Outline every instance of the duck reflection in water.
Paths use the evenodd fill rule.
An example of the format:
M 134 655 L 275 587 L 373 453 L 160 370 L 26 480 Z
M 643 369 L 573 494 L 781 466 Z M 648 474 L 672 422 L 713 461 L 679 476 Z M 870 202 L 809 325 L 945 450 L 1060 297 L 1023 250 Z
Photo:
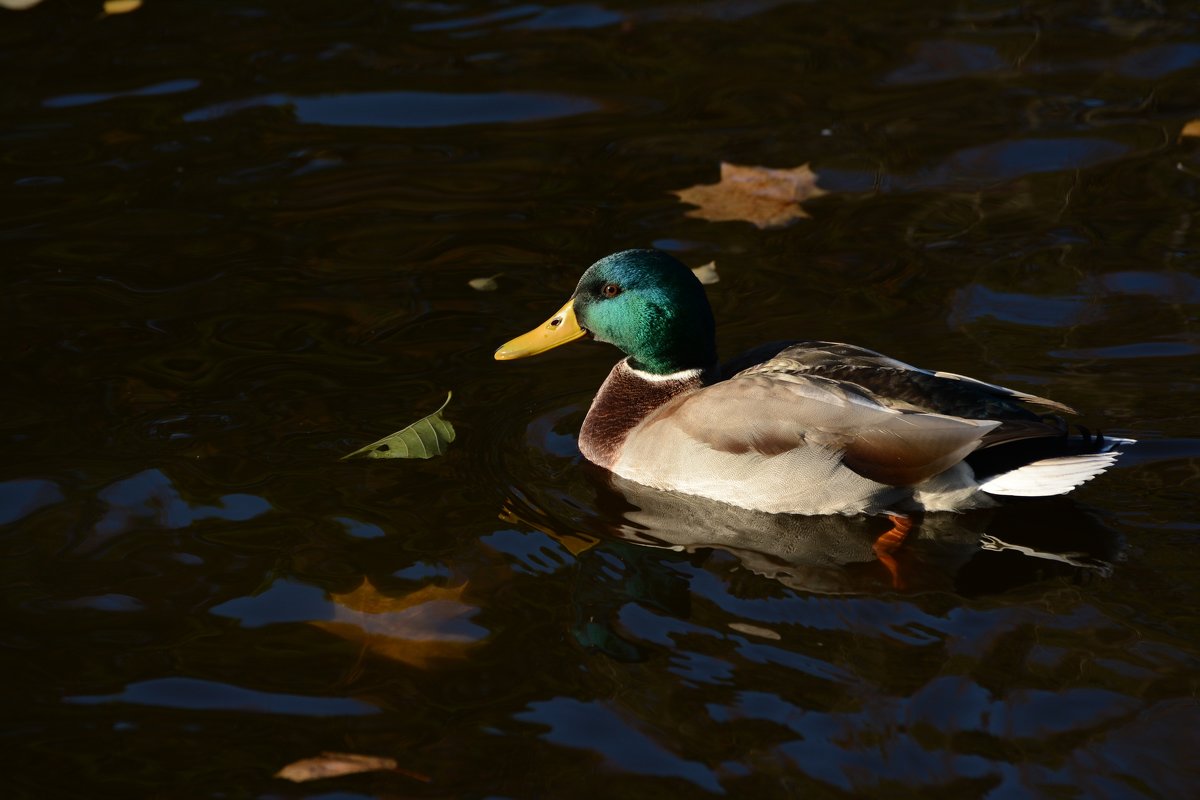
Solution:
M 631 602 L 681 620 L 691 618 L 699 572 L 719 574 L 735 596 L 746 598 L 762 594 L 766 578 L 792 590 L 812 594 L 857 596 L 903 592 L 953 592 L 963 596 L 990 595 L 1049 580 L 1084 582 L 1108 575 L 1122 545 L 1118 535 L 1068 498 L 1017 501 L 994 508 L 964 513 L 933 513 L 915 517 L 907 538 L 890 553 L 879 553 L 878 537 L 891 523 L 887 517 L 766 514 L 710 500 L 654 490 L 576 461 L 567 471 L 569 481 L 529 501 L 510 499 L 502 515 L 510 521 L 522 521 L 550 535 L 575 556 L 580 572 L 572 597 L 572 635 L 583 646 L 622 661 L 641 661 L 647 654 L 624 634 L 617 620 Z
M 940 512 L 913 516 L 905 539 L 893 544 L 879 538 L 893 526 L 889 517 L 773 514 L 750 510 L 703 498 L 648 488 L 583 462 L 572 466 L 571 502 L 563 495 L 536 498 L 544 510 L 533 510 L 524 503 L 510 500 L 506 515 L 538 527 L 576 554 L 601 542 L 617 540 L 687 554 L 701 562 L 721 551 L 735 557 L 744 569 L 799 591 L 830 594 L 857 594 L 893 591 L 953 591 L 966 597 L 990 594 L 1053 578 L 1081 581 L 1108 575 L 1120 549 L 1120 537 L 1074 501 L 1064 498 L 1014 499 L 996 507 L 963 513 Z M 580 493 L 593 495 L 581 503 Z
M 1076 579 L 1107 575 L 1119 550 L 1119 537 L 1069 500 L 1060 498 L 1017 501 L 994 508 L 965 513 L 932 513 L 914 518 L 905 538 L 894 543 L 880 537 L 892 527 L 889 518 L 838 515 L 812 516 L 757 512 L 706 499 L 655 490 L 597 470 L 594 478 L 607 481 L 597 495 L 599 532 L 643 545 L 693 553 L 718 550 L 734 555 L 745 569 L 797 590 L 820 593 L 857 593 L 890 590 L 952 590 L 965 596 L 993 593 L 1053 577 Z

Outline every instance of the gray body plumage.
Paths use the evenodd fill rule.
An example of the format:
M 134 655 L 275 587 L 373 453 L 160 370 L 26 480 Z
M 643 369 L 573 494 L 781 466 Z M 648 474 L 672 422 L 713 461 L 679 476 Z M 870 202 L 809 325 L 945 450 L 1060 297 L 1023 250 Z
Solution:
M 1020 440 L 1066 440 L 1062 421 L 1044 421 L 1025 404 L 1066 412 L 1071 409 L 1053 401 L 957 375 L 925 371 L 862 348 L 828 341 L 763 347 L 733 361 L 722 372 L 694 370 L 666 376 L 649 375 L 634 368 L 627 358 L 616 365 L 596 396 L 579 438 L 583 455 L 620 476 L 646 486 L 720 500 L 746 508 L 773 513 L 873 513 L 891 510 L 960 510 L 992 503 L 973 467 L 964 460 L 981 449 Z M 1039 462 L 1049 491 L 1022 492 L 1020 477 L 1008 480 L 1018 488 L 1004 493 L 1061 493 L 1098 474 L 1116 458 L 1110 454 L 1078 454 L 1068 469 L 1053 460 L 1058 451 L 1049 448 L 1050 463 Z

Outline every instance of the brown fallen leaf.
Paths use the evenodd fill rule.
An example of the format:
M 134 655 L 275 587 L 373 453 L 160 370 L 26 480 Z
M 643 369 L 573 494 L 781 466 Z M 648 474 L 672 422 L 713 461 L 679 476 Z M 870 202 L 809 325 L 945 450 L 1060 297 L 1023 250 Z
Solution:
M 762 229 L 782 227 L 809 216 L 801 206 L 802 202 L 829 193 L 815 185 L 818 177 L 807 163 L 793 169 L 775 169 L 753 166 L 743 166 L 721 162 L 721 179 L 717 184 L 700 185 L 680 190 L 673 191 L 682 201 L 700 207 L 687 212 L 688 216 L 714 221 L 747 221 Z
M 488 636 L 488 631 L 469 620 L 480 609 L 461 600 L 466 583 L 456 587 L 444 588 L 431 585 L 399 597 L 383 595 L 367 579 L 350 593 L 332 595 L 335 605 L 333 621 L 317 620 L 311 624 L 347 640 L 361 643 L 363 647 L 377 655 L 424 669 L 438 661 L 463 659 Z
M 397 762 L 392 758 L 348 753 L 324 752 L 317 757 L 302 759 L 283 767 L 274 776 L 298 783 L 320 779 L 365 772 L 397 769 Z
M 1200 119 L 1194 119 L 1185 124 L 1180 134 L 1180 138 L 1191 138 L 1200 137 Z

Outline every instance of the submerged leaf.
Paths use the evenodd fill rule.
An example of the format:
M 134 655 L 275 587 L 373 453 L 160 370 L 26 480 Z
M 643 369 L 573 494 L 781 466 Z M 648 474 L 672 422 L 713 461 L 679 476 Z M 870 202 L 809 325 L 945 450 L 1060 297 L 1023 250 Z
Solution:
M 462 594 L 466 584 L 453 587 L 442 587 L 435 585 L 427 585 L 406 595 L 394 596 L 382 594 L 369 580 L 364 580 L 356 589 L 344 594 L 333 594 L 331 599 L 342 609 L 373 615 L 401 612 L 426 603 L 440 601 L 462 604 Z M 346 615 L 337 612 L 335 619 L 341 620 L 348 619 Z M 387 633 L 388 631 L 378 628 L 376 632 Z
M 1200 137 L 1200 119 L 1195 119 L 1187 122 L 1184 126 L 1180 134 L 1180 138 Z
M 425 459 L 444 454 L 449 444 L 454 441 L 456 435 L 453 426 L 441 416 L 450 401 L 452 393 L 448 393 L 446 400 L 436 411 L 401 430 L 343 456 L 341 460 L 356 458 L 420 458 Z
M 499 273 L 489 277 L 476 278 L 468 281 L 468 285 L 472 288 L 478 291 L 495 291 L 499 289 L 499 285 L 496 279 L 504 274 Z
M 574 531 L 568 533 L 561 530 L 561 526 L 549 523 L 546 519 L 534 516 L 532 512 L 527 509 L 524 513 L 518 512 L 518 505 L 511 499 L 506 499 L 498 516 L 502 520 L 510 524 L 524 524 L 543 532 L 563 545 L 574 557 L 600 543 L 599 539 L 588 534 Z
M 300 760 L 286 766 L 277 772 L 275 777 L 286 779 L 297 783 L 320 779 L 364 772 L 397 769 L 397 762 L 392 758 L 348 753 L 324 752 L 320 756 Z
M 800 204 L 805 201 L 828 193 L 816 185 L 817 176 L 806 163 L 794 169 L 775 169 L 753 166 L 742 166 L 721 162 L 721 179 L 717 184 L 700 185 L 672 192 L 683 201 L 700 207 L 687 212 L 688 216 L 714 221 L 747 221 L 762 229 L 785 226 L 808 215 Z
M 398 597 L 382 594 L 366 579 L 358 588 L 346 594 L 332 595 L 335 604 L 333 620 L 314 620 L 311 624 L 346 640 L 360 643 L 364 648 L 380 656 L 421 668 L 428 668 L 437 662 L 464 658 L 488 636 L 488 630 L 470 620 L 480 609 L 461 600 L 465 584 L 450 589 L 431 585 Z
M 709 285 L 717 283 L 720 279 L 715 266 L 715 261 L 691 269 L 703 285 Z

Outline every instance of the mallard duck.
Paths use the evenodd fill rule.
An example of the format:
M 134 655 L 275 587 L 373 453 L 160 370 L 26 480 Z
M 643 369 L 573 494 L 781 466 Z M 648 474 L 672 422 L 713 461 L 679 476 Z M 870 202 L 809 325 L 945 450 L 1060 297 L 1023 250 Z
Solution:
M 670 255 L 656 250 L 627 250 L 599 260 L 584 272 L 571 299 L 541 326 L 504 344 L 494 353 L 497 361 L 528 357 L 584 336 L 615 345 L 628 356 L 616 364 L 596 394 L 579 433 L 579 450 L 588 460 L 622 477 L 648 487 L 704 497 L 756 511 L 812 515 L 890 513 L 898 522 L 906 511 L 957 511 L 994 504 L 994 495 L 1044 496 L 1064 494 L 1112 466 L 1126 440 L 1069 432 L 1060 415 L 1075 413 L 1062 403 L 957 374 L 924 370 L 858 346 L 822 341 L 768 344 L 718 366 L 713 315 L 703 287 L 692 271 Z

